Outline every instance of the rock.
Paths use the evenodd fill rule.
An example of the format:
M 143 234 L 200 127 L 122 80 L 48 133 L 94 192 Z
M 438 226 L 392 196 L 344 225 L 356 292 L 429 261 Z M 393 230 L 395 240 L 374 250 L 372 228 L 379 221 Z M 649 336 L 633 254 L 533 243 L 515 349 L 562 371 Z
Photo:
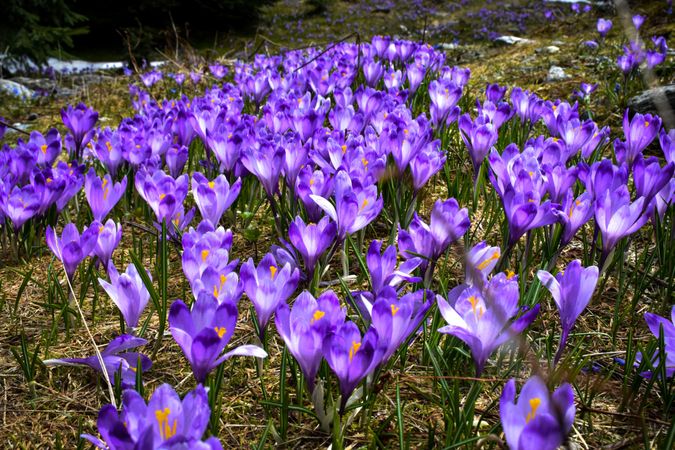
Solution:
M 534 43 L 535 41 L 528 39 L 515 36 L 504 35 L 499 37 L 495 39 L 495 43 L 496 42 L 508 45 L 516 45 Z
M 50 92 L 54 90 L 56 85 L 55 81 L 45 78 L 14 77 L 10 80 L 20 84 L 21 84 L 33 90 Z
M 538 53 L 543 53 L 554 54 L 559 52 L 561 48 L 551 45 L 553 46 L 549 46 L 541 48 L 536 49 L 537 54 Z
M 25 100 L 35 97 L 37 95 L 34 91 L 23 85 L 14 81 L 2 79 L 0 79 L 0 91 L 8 94 L 11 96 L 19 98 Z
M 554 65 L 550 67 L 546 80 L 550 82 L 561 81 L 570 77 L 567 75 L 562 67 L 556 66 Z
M 632 111 L 643 114 L 648 113 L 655 114 L 659 114 L 663 120 L 665 128 L 671 128 L 675 127 L 675 122 L 672 111 L 675 111 L 675 84 L 671 84 L 664 86 L 650 89 L 644 91 L 638 95 L 629 99 L 628 106 Z
M 33 121 L 37 120 L 38 116 L 37 113 L 30 113 L 26 119 L 28 121 Z
M 447 51 L 450 50 L 454 50 L 458 48 L 459 47 L 457 44 L 453 43 L 441 43 L 437 45 L 436 44 L 435 48 Z
M 565 42 L 560 40 L 555 40 L 551 42 L 551 45 L 560 47 L 561 46 L 565 45 Z

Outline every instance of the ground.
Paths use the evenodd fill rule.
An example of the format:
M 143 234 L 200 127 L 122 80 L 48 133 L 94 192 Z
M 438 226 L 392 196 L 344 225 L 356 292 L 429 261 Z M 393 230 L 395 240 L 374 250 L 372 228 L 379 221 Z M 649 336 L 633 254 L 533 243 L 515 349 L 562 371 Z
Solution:
M 194 61 L 202 54 L 245 58 L 256 52 L 277 53 L 282 49 L 325 44 L 338 40 L 369 40 L 373 34 L 397 35 L 404 39 L 424 40 L 447 49 L 449 63 L 471 68 L 471 91 L 477 93 L 487 82 L 527 88 L 547 99 L 571 99 L 580 82 L 601 83 L 589 106 L 597 123 L 619 129 L 623 112 L 606 99 L 617 75 L 614 65 L 624 34 L 612 7 L 595 8 L 591 13 L 572 13 L 568 4 L 534 1 L 390 2 L 328 1 L 324 12 L 304 1 L 283 0 L 264 10 L 257 35 L 231 37 L 208 51 L 193 51 Z M 38 351 L 41 359 L 91 354 L 88 335 L 80 322 L 67 331 L 58 311 L 47 305 L 45 286 L 52 257 L 46 247 L 39 248 L 34 259 L 17 261 L 5 245 L 0 264 L 0 393 L 0 446 L 7 448 L 72 448 L 85 445 L 77 437 L 83 432 L 95 434 L 96 414 L 107 395 L 95 375 L 83 369 L 37 367 L 35 379 L 28 384 L 9 348 L 19 348 L 23 334 L 30 352 Z M 577 421 L 571 439 L 583 449 L 653 448 L 672 425 L 658 404 L 659 393 L 632 392 L 614 358 L 623 355 L 629 342 L 645 344 L 650 335 L 641 317 L 646 310 L 665 312 L 672 299 L 658 297 L 665 291 L 657 278 L 640 296 L 640 306 L 634 311 L 626 301 L 617 307 L 617 292 L 624 292 L 615 276 L 608 280 L 576 327 L 576 334 L 586 336 L 582 347 L 588 370 L 570 374 L 579 393 Z M 278 409 L 263 406 L 261 384 L 256 381 L 256 366 L 252 360 L 237 359 L 227 366 L 220 437 L 224 447 L 269 446 L 276 440 L 273 432 L 260 442 L 270 417 L 277 421 Z M 36 131 L 61 126 L 59 112 L 65 103 L 83 101 L 100 112 L 102 126 L 115 126 L 121 118 L 132 114 L 125 77 L 118 76 L 101 84 L 89 85 L 75 97 L 65 99 L 43 98 L 25 103 L 1 97 L 2 115 L 12 123 L 21 123 Z M 420 342 L 415 342 L 405 367 L 390 374 L 399 381 L 410 447 L 419 448 L 431 442 L 442 449 L 444 426 L 437 379 L 428 364 L 422 364 Z M 165 381 L 186 392 L 194 383 L 189 368 L 173 339 L 165 338 L 146 379 L 146 393 Z M 96 317 L 88 323 L 96 342 L 107 342 L 118 327 L 117 313 L 101 289 L 88 288 L 83 305 L 85 314 L 91 314 L 96 296 Z M 391 416 L 397 393 L 388 387 L 377 403 L 370 420 L 372 429 L 378 429 L 379 447 L 396 446 L 396 420 Z M 320 433 L 306 416 L 291 415 L 286 447 L 320 448 L 330 444 L 330 436 Z M 672 16 L 665 14 L 665 1 L 631 2 L 634 10 L 648 16 L 643 35 L 664 35 L 670 42 L 675 26 Z M 492 378 L 489 372 L 474 419 L 484 431 L 498 423 L 497 411 L 490 402 L 498 400 L 504 380 Z M 272 339 L 262 381 L 268 393 L 278 392 L 281 340 Z M 179 299 L 186 289 L 176 248 L 171 250 L 169 295 Z M 274 238 L 266 233 L 253 245 L 239 236 L 235 242 L 238 257 L 243 260 L 270 247 Z M 583 44 L 598 37 L 594 26 L 598 17 L 612 17 L 616 23 L 606 42 L 594 51 Z M 249 342 L 254 332 L 247 307 L 243 306 L 234 341 Z M 529 336 L 536 342 L 538 332 L 556 326 L 557 316 L 550 302 Z M 123 248 L 133 248 L 131 235 L 152 245 L 148 234 L 132 226 L 134 216 L 126 217 Z M 471 369 L 445 381 L 455 384 L 465 396 L 473 384 Z M 531 42 L 514 45 L 497 44 L 491 39 L 503 34 L 528 38 Z M 673 82 L 673 57 L 655 74 L 658 82 Z M 360 429 L 348 438 L 351 446 L 376 445 Z M 561 66 L 569 77 L 560 81 L 546 81 L 552 65 Z M 636 254 L 628 254 L 625 270 L 628 275 L 641 271 Z M 462 270 L 450 267 L 446 271 L 448 287 L 457 284 Z M 187 62 L 171 61 L 166 71 L 181 71 Z M 545 9 L 554 12 L 554 20 L 544 19 Z M 653 245 L 648 235 L 643 235 L 642 245 Z M 6 136 L 5 143 L 13 143 L 17 134 Z M 582 251 L 572 248 L 565 259 Z

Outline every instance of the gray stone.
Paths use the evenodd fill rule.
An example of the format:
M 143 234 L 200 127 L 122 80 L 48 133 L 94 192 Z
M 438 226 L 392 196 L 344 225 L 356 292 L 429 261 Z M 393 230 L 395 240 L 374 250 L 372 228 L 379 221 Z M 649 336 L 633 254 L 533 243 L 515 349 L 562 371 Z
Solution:
M 569 78 L 569 75 L 565 73 L 564 69 L 561 67 L 553 65 L 549 69 L 547 77 L 547 81 L 552 82 L 565 80 L 565 79 Z
M 541 53 L 554 54 L 559 52 L 561 48 L 551 45 L 553 46 L 542 47 L 544 48 L 539 48 L 535 51 L 538 53 Z
M 632 111 L 643 114 L 648 113 L 660 115 L 664 122 L 665 128 L 671 128 L 675 127 L 675 121 L 673 115 L 673 111 L 675 111 L 675 84 L 671 84 L 665 86 L 654 88 L 644 91 L 638 95 L 629 99 L 628 106 Z
M 10 80 L 0 79 L 0 91 L 5 93 L 13 97 L 16 97 L 25 100 L 35 97 L 36 93 L 32 90 L 22 84 Z
M 515 36 L 505 35 L 499 37 L 495 39 L 495 43 L 496 42 L 508 45 L 514 45 L 527 44 L 534 43 L 535 41 L 528 39 Z

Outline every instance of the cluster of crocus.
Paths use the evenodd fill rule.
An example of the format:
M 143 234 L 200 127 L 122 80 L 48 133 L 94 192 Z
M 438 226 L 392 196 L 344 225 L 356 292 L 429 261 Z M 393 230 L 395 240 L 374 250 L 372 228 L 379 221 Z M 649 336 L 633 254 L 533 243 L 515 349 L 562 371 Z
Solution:
M 209 423 L 211 410 L 209 406 L 207 391 L 201 384 L 181 399 L 171 386 L 164 384 L 156 389 L 147 403 L 136 391 L 129 389 L 123 392 L 122 407 L 120 412 L 111 404 L 103 406 L 98 415 L 97 427 L 102 439 L 86 434 L 82 436 L 99 449 L 122 450 L 134 448 L 151 450 L 156 449 L 177 449 L 222 450 L 220 442 L 214 437 L 202 440 Z
M 440 312 L 448 324 L 437 331 L 441 333 L 453 335 L 467 344 L 471 350 L 477 374 L 481 374 L 487 361 L 494 351 L 506 342 L 515 338 L 535 320 L 539 310 L 539 304 L 513 320 L 519 312 L 519 290 L 517 276 L 513 274 L 498 273 L 488 280 L 478 275 L 479 283 L 474 285 L 462 284 L 451 290 L 446 301 L 440 294 L 436 298 Z M 482 262 L 474 269 L 466 269 L 480 272 L 482 268 Z

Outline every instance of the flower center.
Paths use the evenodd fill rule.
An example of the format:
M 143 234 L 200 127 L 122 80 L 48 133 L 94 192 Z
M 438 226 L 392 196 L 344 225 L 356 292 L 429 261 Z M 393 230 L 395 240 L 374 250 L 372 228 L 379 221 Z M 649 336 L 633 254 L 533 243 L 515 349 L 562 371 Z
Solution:
M 155 414 L 159 429 L 160 436 L 162 440 L 166 440 L 172 437 L 176 434 L 177 420 L 175 419 L 173 420 L 173 424 L 170 428 L 168 418 L 171 412 L 169 407 L 167 407 L 162 410 L 156 410 Z
M 320 310 L 316 310 L 313 314 L 310 324 L 312 324 L 317 321 L 324 317 L 326 313 L 325 312 Z
M 390 305 L 391 311 L 392 316 L 395 316 L 396 314 L 400 309 L 401 308 L 393 304 Z
M 215 186 L 215 182 L 214 181 L 210 181 L 208 184 L 209 188 L 213 190 Z
M 270 269 L 270 277 L 273 281 L 274 280 L 276 273 L 278 269 L 276 266 L 270 266 L 269 271 Z
M 493 253 L 489 258 L 481 262 L 477 267 L 478 270 L 483 270 L 493 261 L 499 259 L 500 255 L 499 249 L 493 252 Z
M 48 146 L 46 144 L 42 144 L 40 148 L 43 154 L 46 154 L 47 148 Z
M 201 256 L 202 262 L 206 262 L 206 260 L 209 254 L 209 250 L 202 250 L 201 252 Z
M 541 399 L 539 397 L 535 397 L 531 399 L 530 398 L 529 402 L 531 410 L 530 411 L 527 415 L 526 418 L 526 424 L 530 421 L 535 418 L 536 412 L 539 407 L 541 403 Z
M 220 339 L 221 337 L 221 340 L 223 336 L 226 332 L 227 331 L 225 327 L 214 327 L 214 329 L 217 333 Z
M 359 350 L 361 346 L 361 342 L 353 341 L 349 351 L 349 362 L 351 363 L 352 360 L 355 355 Z

